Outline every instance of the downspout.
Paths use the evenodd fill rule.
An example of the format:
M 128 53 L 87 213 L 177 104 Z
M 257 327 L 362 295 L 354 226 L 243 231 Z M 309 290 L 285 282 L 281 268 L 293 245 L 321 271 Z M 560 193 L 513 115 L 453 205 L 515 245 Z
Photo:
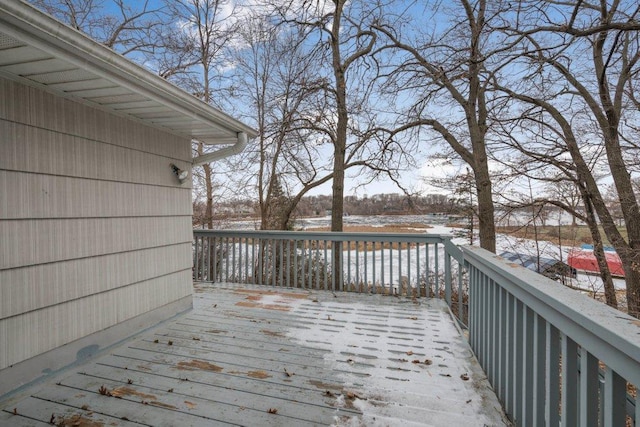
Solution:
M 192 164 L 193 167 L 219 160 L 227 157 L 241 153 L 247 145 L 248 141 L 247 133 L 243 132 L 239 132 L 237 135 L 237 142 L 231 146 L 220 149 L 216 151 L 199 156 L 193 159 Z

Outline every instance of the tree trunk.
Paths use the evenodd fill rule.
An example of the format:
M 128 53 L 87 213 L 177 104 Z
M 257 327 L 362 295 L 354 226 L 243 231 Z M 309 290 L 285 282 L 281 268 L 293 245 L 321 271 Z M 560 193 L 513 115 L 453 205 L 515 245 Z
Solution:
M 494 206 L 492 198 L 492 186 L 485 160 L 485 167 L 479 167 L 474 171 L 478 203 L 478 215 L 480 246 L 488 251 L 496 253 L 496 236 L 494 214 Z
M 601 234 L 598 228 L 598 224 L 594 209 L 588 194 L 584 189 L 581 189 L 581 194 L 584 202 L 587 224 L 591 234 L 594 245 L 594 254 L 596 258 L 600 272 L 600 276 L 603 282 L 606 304 L 617 309 L 618 307 L 614 284 L 606 258 Z

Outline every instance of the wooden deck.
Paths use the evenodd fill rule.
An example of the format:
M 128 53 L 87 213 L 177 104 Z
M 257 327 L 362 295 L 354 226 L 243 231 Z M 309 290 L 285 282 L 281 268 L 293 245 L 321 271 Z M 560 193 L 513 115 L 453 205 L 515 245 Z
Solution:
M 1 404 L 0 425 L 21 426 L 59 425 L 66 426 L 203 426 L 226 425 L 268 426 L 355 425 L 377 426 L 444 425 L 485 426 L 505 425 L 503 413 L 484 375 L 452 320 L 447 307 L 439 300 L 416 300 L 367 295 L 287 290 L 275 293 L 273 289 L 230 285 L 196 285 L 193 311 L 158 325 L 84 365 L 67 371 L 48 383 L 39 385 Z

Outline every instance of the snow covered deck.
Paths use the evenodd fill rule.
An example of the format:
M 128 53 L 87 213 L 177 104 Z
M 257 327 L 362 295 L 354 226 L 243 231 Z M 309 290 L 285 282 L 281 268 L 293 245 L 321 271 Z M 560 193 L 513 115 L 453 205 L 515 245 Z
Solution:
M 506 425 L 501 407 L 484 374 L 456 326 L 444 301 L 375 295 L 291 290 L 276 291 L 272 288 L 221 284 L 215 285 L 196 285 L 193 311 L 144 332 L 85 365 L 73 369 L 1 404 L 0 424 L 16 426 L 47 425 L 118 426 L 146 425 L 165 426 L 260 425 L 360 425 L 375 426 L 440 425 L 491 426 Z

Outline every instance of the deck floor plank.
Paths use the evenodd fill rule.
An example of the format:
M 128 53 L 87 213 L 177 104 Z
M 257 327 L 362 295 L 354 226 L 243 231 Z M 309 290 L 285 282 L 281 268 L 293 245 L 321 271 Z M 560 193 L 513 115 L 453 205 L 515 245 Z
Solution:
M 393 426 L 444 425 L 507 425 L 498 403 L 472 353 L 456 327 L 443 301 L 423 299 L 416 300 L 386 296 L 278 289 L 247 285 L 221 284 L 197 284 L 194 295 L 194 310 L 146 331 L 84 365 L 65 372 L 49 382 L 34 387 L 0 408 L 0 425 L 25 426 L 47 424 L 52 412 L 68 417 L 89 415 L 103 425 L 203 426 L 228 425 L 264 426 L 361 425 Z M 119 397 L 100 394 L 100 387 Z M 14 406 L 20 415 L 11 414 Z

